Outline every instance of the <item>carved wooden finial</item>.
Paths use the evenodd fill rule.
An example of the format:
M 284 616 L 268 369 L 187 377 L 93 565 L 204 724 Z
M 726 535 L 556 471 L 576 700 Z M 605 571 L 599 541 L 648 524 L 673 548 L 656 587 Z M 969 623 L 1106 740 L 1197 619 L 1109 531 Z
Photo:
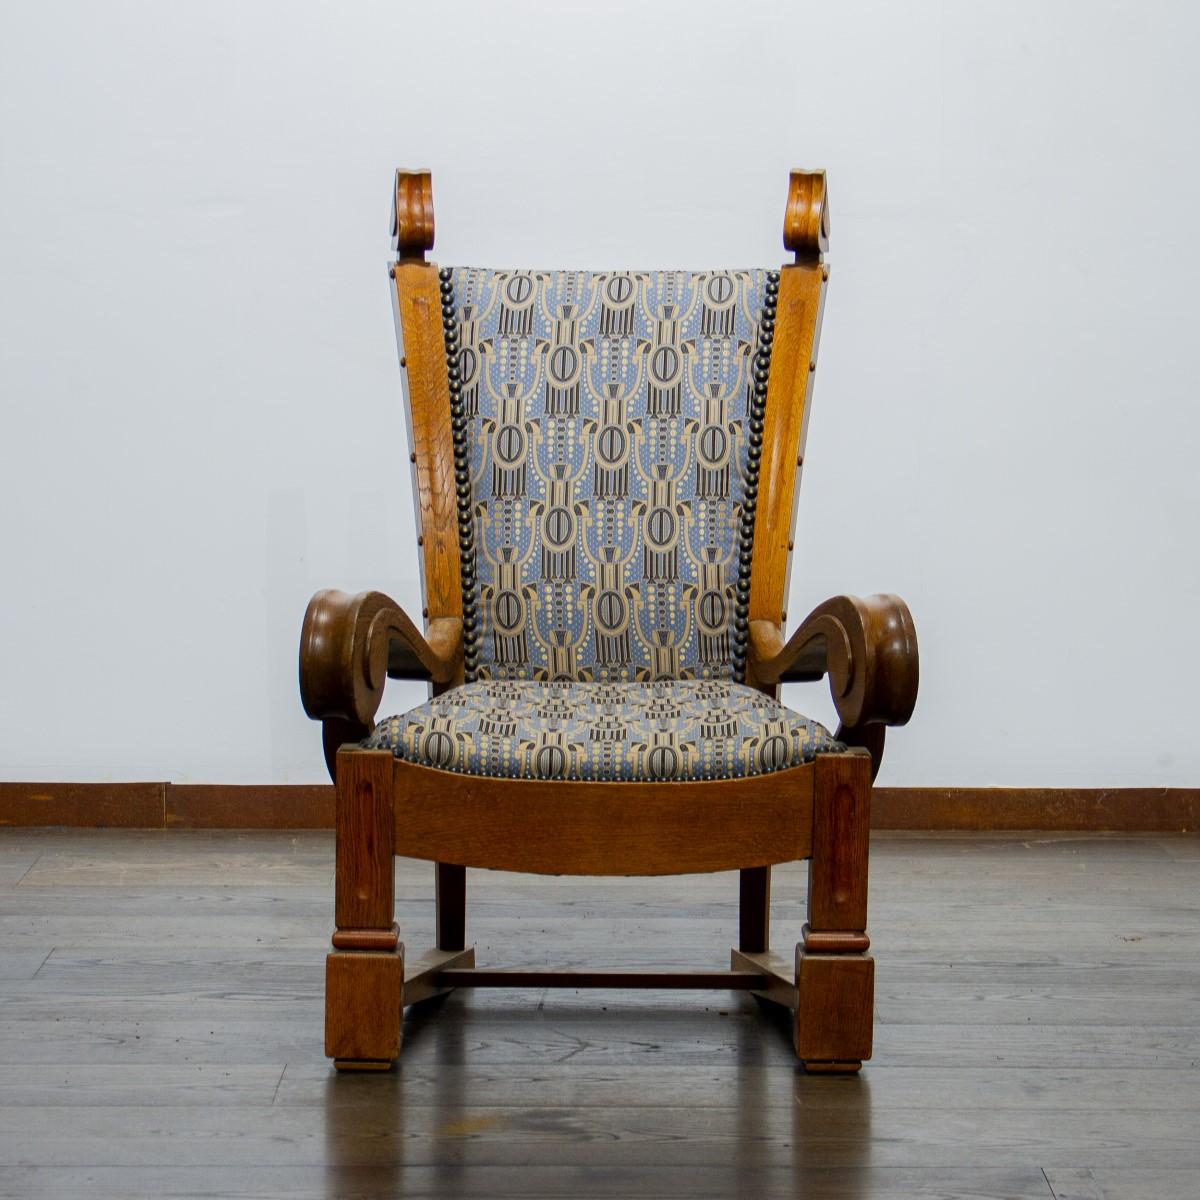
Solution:
M 794 170 L 790 173 L 789 189 L 784 222 L 784 247 L 795 253 L 797 262 L 819 263 L 828 249 L 829 214 L 825 171 L 821 170 L 812 171 Z
M 424 261 L 425 252 L 433 248 L 435 231 L 431 178 L 429 170 L 408 171 L 398 168 L 395 180 L 392 233 L 398 260 Z

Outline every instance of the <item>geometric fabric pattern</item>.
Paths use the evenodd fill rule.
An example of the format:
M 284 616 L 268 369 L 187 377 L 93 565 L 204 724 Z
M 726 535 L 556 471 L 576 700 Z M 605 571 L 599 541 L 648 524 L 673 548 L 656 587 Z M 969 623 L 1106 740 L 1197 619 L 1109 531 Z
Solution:
M 449 690 L 405 714 L 381 721 L 362 746 L 390 750 L 396 757 L 435 769 L 489 777 L 633 782 L 725 779 L 767 773 L 809 762 L 817 753 L 845 750 L 822 725 L 793 712 L 753 687 L 730 682 L 693 680 L 645 683 L 544 683 L 512 680 L 471 682 Z
M 468 680 L 623 682 L 659 680 L 739 680 L 744 676 L 750 557 L 778 274 L 764 271 L 516 271 L 446 268 L 440 274 L 454 433 Z

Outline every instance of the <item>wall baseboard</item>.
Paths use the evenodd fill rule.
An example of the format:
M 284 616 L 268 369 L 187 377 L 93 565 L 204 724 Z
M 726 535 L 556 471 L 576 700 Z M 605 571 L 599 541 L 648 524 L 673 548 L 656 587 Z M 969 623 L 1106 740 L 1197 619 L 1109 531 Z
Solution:
M 0 827 L 63 826 L 101 828 L 204 829 L 332 829 L 334 821 L 334 789 L 332 785 L 207 785 L 160 782 L 128 783 L 0 783 Z
M 164 782 L 100 783 L 0 783 L 0 827 L 65 826 L 99 828 L 216 829 L 317 829 L 333 827 L 334 790 L 331 784 L 254 785 L 178 784 Z M 1180 833 L 1200 830 L 1200 788 L 916 788 L 876 787 L 873 799 L 872 828 L 884 830 L 941 831 L 1088 831 Z
M 1123 788 L 1101 789 L 1050 788 L 917 788 L 883 787 L 873 790 L 872 829 L 943 831 L 1086 831 L 1182 833 L 1200 830 L 1200 788 Z

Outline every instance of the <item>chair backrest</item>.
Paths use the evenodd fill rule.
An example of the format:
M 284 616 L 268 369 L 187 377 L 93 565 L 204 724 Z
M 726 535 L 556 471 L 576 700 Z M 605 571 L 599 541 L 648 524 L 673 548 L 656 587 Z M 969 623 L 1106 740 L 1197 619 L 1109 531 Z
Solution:
M 427 617 L 462 615 L 465 631 L 465 678 L 608 681 L 695 678 L 743 680 L 749 619 L 762 616 L 782 624 L 795 493 L 825 271 L 820 262 L 826 235 L 823 174 L 794 173 L 785 238 L 803 262 L 779 271 L 529 271 L 434 267 L 421 261 L 432 244 L 432 206 L 428 173 L 398 173 L 396 294 L 424 554 Z
M 749 566 L 777 276 L 762 272 L 533 272 L 443 269 L 442 285 L 454 308 L 451 411 L 455 427 L 456 470 L 468 472 L 473 520 L 464 532 L 475 570 L 464 584 L 464 606 L 478 613 L 478 627 L 469 645 L 480 677 L 611 681 L 734 677 L 738 583 L 745 585 L 743 618 L 748 614 Z

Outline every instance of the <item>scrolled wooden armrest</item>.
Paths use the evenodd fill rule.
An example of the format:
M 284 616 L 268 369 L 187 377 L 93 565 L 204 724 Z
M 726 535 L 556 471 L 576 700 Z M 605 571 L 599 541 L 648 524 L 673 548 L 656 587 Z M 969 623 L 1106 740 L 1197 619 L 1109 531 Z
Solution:
M 300 688 L 305 711 L 312 719 L 343 723 L 370 732 L 387 677 L 428 679 L 436 683 L 452 683 L 462 659 L 462 621 L 457 618 L 435 618 L 424 635 L 398 605 L 381 592 L 367 592 L 351 595 L 332 589 L 319 592 L 310 601 L 303 623 L 300 648 Z
M 780 627 L 770 621 L 751 620 L 749 656 L 754 678 L 764 684 L 829 677 L 832 696 L 845 734 L 868 725 L 904 725 L 913 713 L 918 687 L 918 653 L 916 633 L 910 612 L 901 598 L 881 593 L 864 598 L 840 595 L 820 604 L 785 642 Z M 850 737 L 860 745 L 866 742 Z

